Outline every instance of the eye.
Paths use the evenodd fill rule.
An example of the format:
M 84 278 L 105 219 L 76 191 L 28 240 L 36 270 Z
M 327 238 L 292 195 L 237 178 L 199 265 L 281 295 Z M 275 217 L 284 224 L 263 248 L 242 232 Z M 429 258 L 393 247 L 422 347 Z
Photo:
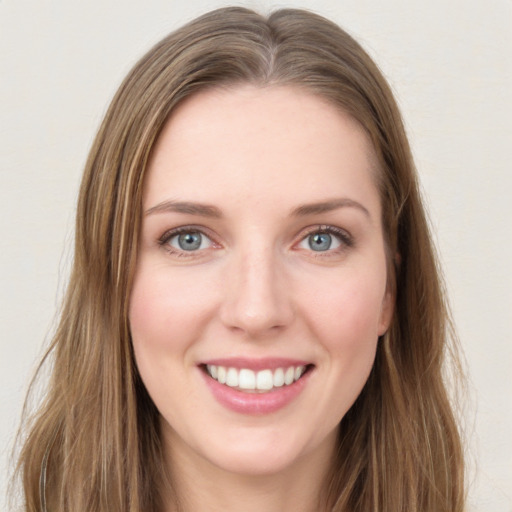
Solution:
M 303 238 L 298 245 L 299 248 L 309 250 L 316 252 L 324 252 L 335 251 L 353 245 L 351 237 L 345 231 L 338 228 L 327 226 L 321 226 L 312 231 Z
M 328 233 L 315 233 L 308 236 L 305 241 L 310 249 L 317 252 L 321 251 L 325 251 L 339 247 L 341 245 L 339 241 L 330 234 Z
M 186 252 L 190 253 L 210 248 L 213 244 L 213 242 L 209 237 L 199 230 L 185 227 L 186 228 L 179 228 L 166 233 L 160 240 L 160 244 L 172 253 L 181 253 Z

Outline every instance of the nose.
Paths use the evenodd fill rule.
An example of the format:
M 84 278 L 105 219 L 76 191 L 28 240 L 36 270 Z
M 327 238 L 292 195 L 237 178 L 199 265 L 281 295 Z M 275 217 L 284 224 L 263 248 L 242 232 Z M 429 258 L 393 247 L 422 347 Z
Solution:
M 220 316 L 223 323 L 229 329 L 242 332 L 250 338 L 264 337 L 283 330 L 292 322 L 294 315 L 292 296 L 283 267 L 270 249 L 255 251 L 245 251 L 238 255 L 233 255 L 233 260 L 226 271 L 224 295 Z

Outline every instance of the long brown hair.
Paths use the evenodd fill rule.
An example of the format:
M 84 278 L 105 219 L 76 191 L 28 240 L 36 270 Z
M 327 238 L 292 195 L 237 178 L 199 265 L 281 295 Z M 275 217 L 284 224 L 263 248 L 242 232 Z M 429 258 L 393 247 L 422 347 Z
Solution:
M 334 512 L 461 512 L 464 500 L 464 476 L 461 442 L 445 385 L 445 356 L 451 354 L 449 317 L 407 138 L 395 100 L 382 74 L 358 43 L 334 23 L 302 10 L 278 10 L 266 18 L 244 8 L 224 8 L 198 18 L 161 41 L 138 62 L 115 95 L 90 152 L 81 185 L 77 216 L 74 264 L 58 327 L 48 352 L 54 367 L 45 401 L 30 422 L 19 463 L 27 511 L 120 512 L 159 512 L 162 507 L 160 494 L 163 465 L 157 412 L 138 376 L 132 352 L 127 311 L 138 246 L 144 176 L 152 149 L 171 112 L 183 99 L 205 88 L 244 83 L 265 87 L 276 84 L 299 87 L 324 98 L 356 119 L 369 135 L 379 162 L 379 182 L 388 255 L 389 282 L 396 292 L 396 309 L 390 330 L 380 340 L 372 373 L 360 396 L 340 424 L 338 450 L 325 498 Z

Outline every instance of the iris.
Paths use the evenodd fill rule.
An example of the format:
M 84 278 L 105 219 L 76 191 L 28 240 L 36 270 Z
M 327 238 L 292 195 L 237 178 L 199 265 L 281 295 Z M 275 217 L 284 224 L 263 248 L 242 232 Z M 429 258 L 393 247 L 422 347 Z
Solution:
M 182 234 L 178 236 L 178 244 L 181 249 L 187 251 L 193 251 L 199 249 L 201 245 L 202 241 L 202 237 L 201 233 L 197 232 L 190 232 L 188 233 Z
M 308 243 L 310 248 L 314 251 L 324 251 L 330 249 L 332 242 L 332 236 L 327 233 L 316 233 L 308 236 Z

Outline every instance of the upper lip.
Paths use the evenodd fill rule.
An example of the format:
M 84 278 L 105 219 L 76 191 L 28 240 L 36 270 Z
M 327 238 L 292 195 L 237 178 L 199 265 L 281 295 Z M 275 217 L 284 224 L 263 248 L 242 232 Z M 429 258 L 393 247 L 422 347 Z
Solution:
M 218 358 L 201 361 L 200 365 L 208 365 L 221 366 L 240 369 L 250 369 L 254 371 L 257 371 L 266 369 L 275 370 L 279 368 L 285 368 L 312 365 L 311 361 L 303 360 L 299 359 L 274 357 L 275 358 L 259 358 L 231 357 L 229 358 Z

